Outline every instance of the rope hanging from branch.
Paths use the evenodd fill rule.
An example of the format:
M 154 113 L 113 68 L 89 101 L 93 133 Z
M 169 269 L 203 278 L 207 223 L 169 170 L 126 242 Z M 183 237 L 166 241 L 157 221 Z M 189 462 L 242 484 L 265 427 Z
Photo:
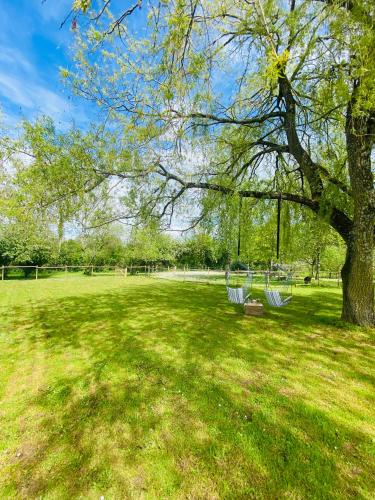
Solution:
M 238 262 L 240 261 L 240 257 L 241 241 L 241 221 L 242 203 L 242 197 L 240 197 L 239 201 L 239 205 L 238 224 L 238 233 L 237 252 L 237 258 Z
M 280 231 L 281 211 L 281 195 L 280 193 L 277 202 L 277 230 L 276 249 L 276 254 L 277 260 L 279 259 L 280 251 Z

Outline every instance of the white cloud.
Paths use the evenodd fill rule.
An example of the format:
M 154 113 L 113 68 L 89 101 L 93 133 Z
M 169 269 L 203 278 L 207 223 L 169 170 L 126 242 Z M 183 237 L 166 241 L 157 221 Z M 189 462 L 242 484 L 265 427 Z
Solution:
M 13 77 L 3 73 L 0 73 L 0 94 L 5 97 L 10 101 L 20 106 L 24 106 L 28 108 L 33 106 L 32 100 L 30 100 L 25 91 L 25 84 L 23 83 L 21 87 L 21 82 Z
M 64 111 L 72 111 L 72 106 L 69 101 L 48 89 L 42 86 L 38 85 L 31 85 L 29 92 L 30 97 L 32 97 L 39 110 L 43 113 L 48 115 L 57 117 L 61 115 Z
M 12 113 L 7 113 L 3 111 L 4 110 L 0 108 L 0 133 L 3 133 L 3 131 L 9 131 L 9 129 L 14 130 L 16 129 L 19 122 L 19 116 L 16 115 Z
M 21 51 L 17 50 L 17 49 L 5 46 L 0 46 L 0 63 L 7 65 L 14 65 L 16 64 L 18 68 L 22 68 L 24 71 L 33 72 L 34 70 L 33 66 L 30 63 L 24 56 Z
M 68 25 L 60 31 L 59 25 L 71 8 L 72 0 L 28 0 L 22 9 L 17 8 L 17 2 L 8 2 L 2 11 L 0 17 L 0 112 L 3 116 L 2 121 L 13 128 L 16 121 L 23 118 L 34 120 L 38 115 L 45 114 L 51 116 L 61 129 L 69 127 L 72 122 L 79 126 L 86 127 L 89 121 L 88 114 L 90 110 L 86 103 L 80 101 L 72 96 L 59 81 L 57 65 L 64 65 L 67 57 L 66 51 L 72 38 Z
M 72 100 L 62 95 L 55 83 L 41 80 L 35 67 L 25 56 L 21 51 L 15 48 L 3 45 L 0 48 L 0 107 L 8 114 L 16 115 L 18 113 L 28 118 L 32 118 L 39 114 L 44 114 L 49 116 L 63 124 L 74 118 L 76 122 L 88 122 L 87 117 L 82 107 L 77 107 Z
M 36 0 L 35 5 L 40 15 L 45 22 L 52 21 L 56 21 L 61 23 L 66 16 L 70 11 L 72 7 L 72 0 L 59 0 L 58 2 L 55 0 L 46 0 L 42 2 L 41 0 Z
M 72 106 L 69 101 L 42 85 L 31 82 L 23 77 L 19 77 L 0 72 L 0 94 L 14 104 L 28 109 L 38 111 L 56 118 L 60 116 L 64 112 L 71 111 Z

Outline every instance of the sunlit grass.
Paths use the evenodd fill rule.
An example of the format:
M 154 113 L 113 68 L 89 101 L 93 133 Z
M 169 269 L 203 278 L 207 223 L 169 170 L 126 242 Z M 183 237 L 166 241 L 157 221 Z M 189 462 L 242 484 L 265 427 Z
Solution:
M 240 308 L 227 303 L 224 287 L 128 277 L 82 277 L 53 280 L 1 283 L 0 380 L 0 497 L 35 498 L 257 498 L 374 498 L 375 395 L 374 342 L 373 331 L 343 325 L 339 322 L 340 290 L 296 288 L 291 306 L 266 311 L 265 317 L 244 317 Z M 261 288 L 254 292 L 261 298 Z

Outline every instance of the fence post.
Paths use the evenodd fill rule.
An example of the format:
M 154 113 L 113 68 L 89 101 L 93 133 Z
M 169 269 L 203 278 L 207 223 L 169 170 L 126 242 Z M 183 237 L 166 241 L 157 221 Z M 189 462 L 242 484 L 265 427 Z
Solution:
M 127 267 L 125 267 L 124 274 L 126 278 L 127 276 Z
M 91 267 L 91 276 L 93 276 L 93 271 L 94 267 L 92 265 Z
M 0 279 L 4 280 L 5 274 L 5 269 L 3 264 L 2 267 L 2 278 Z
M 38 266 L 36 266 L 35 270 L 36 268 L 35 278 L 37 281 L 38 277 Z
M 67 278 L 67 274 L 68 270 L 67 265 L 65 265 L 65 278 Z

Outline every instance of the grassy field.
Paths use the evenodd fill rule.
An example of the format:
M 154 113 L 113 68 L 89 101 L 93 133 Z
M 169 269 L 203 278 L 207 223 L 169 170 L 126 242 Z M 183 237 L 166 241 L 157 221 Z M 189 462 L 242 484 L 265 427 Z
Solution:
M 227 303 L 224 287 L 171 282 L 139 277 L 81 277 L 68 279 L 0 283 L 0 498 L 115 499 L 135 498 L 237 499 L 375 498 L 375 400 L 374 331 L 346 327 L 339 322 L 340 290 L 297 288 L 290 307 L 266 311 L 265 317 L 245 318 L 239 308 Z

